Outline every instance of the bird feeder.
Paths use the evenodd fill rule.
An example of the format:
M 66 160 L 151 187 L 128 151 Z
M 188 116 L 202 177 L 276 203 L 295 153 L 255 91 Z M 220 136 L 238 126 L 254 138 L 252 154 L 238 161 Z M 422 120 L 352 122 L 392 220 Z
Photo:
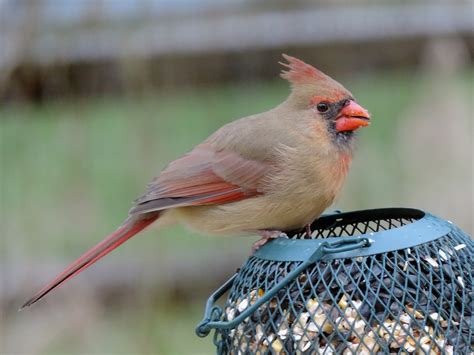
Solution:
M 378 353 L 465 354 L 472 352 L 472 323 L 473 243 L 469 237 L 453 224 L 420 210 L 393 208 L 331 214 L 322 217 L 313 223 L 311 236 L 303 232 L 288 233 L 288 238 L 279 238 L 268 243 L 255 252 L 231 279 L 214 292 L 208 300 L 204 318 L 195 331 L 202 338 L 215 329 L 214 341 L 218 354 L 374 354 Z M 223 308 L 214 304 L 228 292 Z

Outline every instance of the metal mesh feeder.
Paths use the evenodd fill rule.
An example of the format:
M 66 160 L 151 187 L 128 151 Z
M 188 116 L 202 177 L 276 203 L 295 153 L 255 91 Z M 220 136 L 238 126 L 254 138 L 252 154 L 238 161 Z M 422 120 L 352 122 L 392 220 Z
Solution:
M 325 215 L 312 224 L 312 235 L 301 232 L 289 233 L 287 238 L 279 238 L 266 244 L 251 256 L 235 275 L 210 296 L 204 318 L 195 331 L 200 336 L 205 336 L 215 328 L 214 342 L 219 354 L 372 354 L 376 353 L 455 354 L 468 354 L 473 350 L 472 315 L 473 243 L 469 236 L 451 223 L 419 210 L 411 209 L 380 209 Z M 215 306 L 215 302 L 229 291 L 224 307 Z

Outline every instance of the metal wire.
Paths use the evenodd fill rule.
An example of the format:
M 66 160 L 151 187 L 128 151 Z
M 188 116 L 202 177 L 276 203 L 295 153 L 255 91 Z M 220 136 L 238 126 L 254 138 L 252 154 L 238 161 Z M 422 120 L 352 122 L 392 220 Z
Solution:
M 217 329 L 214 340 L 219 354 L 372 354 L 376 353 L 463 354 L 472 351 L 472 333 L 471 329 L 473 272 L 472 267 L 473 244 L 469 237 L 453 225 L 450 233 L 436 240 L 410 248 L 373 255 L 351 258 L 326 260 L 313 263 L 233 329 Z M 220 319 L 224 321 L 232 321 L 255 303 L 303 262 L 263 260 L 252 255 L 240 270 L 234 280 Z M 374 233 L 403 226 L 416 221 L 417 217 L 409 218 L 405 217 L 398 218 L 340 221 L 314 230 L 311 236 L 297 232 L 289 237 L 297 239 L 343 237 Z

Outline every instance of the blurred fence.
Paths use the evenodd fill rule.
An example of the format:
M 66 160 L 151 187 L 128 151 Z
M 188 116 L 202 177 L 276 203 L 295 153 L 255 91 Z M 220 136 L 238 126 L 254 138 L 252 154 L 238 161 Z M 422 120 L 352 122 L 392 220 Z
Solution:
M 140 8 L 134 7 L 135 11 L 117 13 L 116 2 L 104 2 L 110 6 L 95 7 L 96 11 L 91 11 L 91 2 L 83 1 L 76 2 L 76 15 L 65 22 L 65 9 L 74 2 L 67 2 L 51 8 L 56 11 L 39 11 L 42 2 L 38 1 L 16 14 L 11 21 L 6 15 L 4 34 L 7 45 L 0 62 L 0 67 L 27 62 L 46 65 L 61 62 L 93 61 L 119 58 L 123 56 L 146 56 L 233 51 L 257 48 L 279 48 L 287 46 L 324 44 L 338 42 L 367 41 L 422 36 L 461 34 L 472 34 L 474 27 L 472 16 L 472 2 L 460 3 L 412 3 L 393 5 L 370 5 L 311 7 L 303 9 L 236 14 L 235 9 L 219 15 L 204 13 L 194 17 L 192 8 L 182 16 L 168 16 L 163 11 L 139 12 Z M 21 45 L 21 40 L 29 41 L 29 46 Z M 28 34 L 28 26 L 35 30 Z
M 50 0 L 24 1 L 7 0 L 0 3 L 0 35 L 3 43 L 0 55 L 0 96 L 25 96 L 32 99 L 42 95 L 44 88 L 53 96 L 68 91 L 68 86 L 81 88 L 92 77 L 98 77 L 94 87 L 89 86 L 81 91 L 91 92 L 112 90 L 127 85 L 126 71 L 133 70 L 131 77 L 146 77 L 156 85 L 202 82 L 207 80 L 198 73 L 215 71 L 212 79 L 216 81 L 245 77 L 242 72 L 250 71 L 252 77 L 271 75 L 263 63 L 274 62 L 267 57 L 276 55 L 273 51 L 291 51 L 323 49 L 309 56 L 318 58 L 317 64 L 325 63 L 330 68 L 335 56 L 347 55 L 347 62 L 370 65 L 382 65 L 395 56 L 397 63 L 416 63 L 416 51 L 426 39 L 443 36 L 454 36 L 464 38 L 470 52 L 474 52 L 474 22 L 472 18 L 473 1 L 445 2 L 374 3 L 318 2 L 311 5 L 304 0 L 283 7 L 281 2 L 264 2 L 238 1 L 221 3 L 213 0 L 200 1 L 190 0 L 174 2 L 161 0 L 149 1 L 70 1 L 59 3 Z M 54 79 L 56 69 L 61 72 L 63 82 Z M 252 58 L 251 53 L 268 53 L 262 58 Z M 139 61 L 169 58 L 161 61 L 144 63 Z M 230 61 L 239 65 L 228 65 L 230 55 Z M 176 58 L 189 58 L 180 61 Z

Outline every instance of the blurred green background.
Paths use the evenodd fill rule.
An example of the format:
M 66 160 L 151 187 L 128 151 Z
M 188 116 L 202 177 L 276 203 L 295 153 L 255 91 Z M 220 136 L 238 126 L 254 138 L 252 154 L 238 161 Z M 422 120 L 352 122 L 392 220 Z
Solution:
M 458 33 L 426 33 L 339 41 L 330 36 L 324 41 L 315 35 L 304 42 L 290 43 L 271 37 L 271 46 L 247 44 L 244 36 L 238 50 L 217 46 L 199 50 L 160 47 L 138 54 L 124 50 L 115 58 L 112 49 L 106 57 L 94 57 L 108 41 L 95 43 L 97 32 L 90 37 L 84 53 L 64 52 L 60 30 L 69 29 L 70 35 L 87 33 L 88 26 L 112 36 L 107 16 L 115 12 L 118 2 L 100 2 L 103 6 L 75 23 L 61 23 L 70 11 L 78 13 L 87 1 L 71 1 L 48 12 L 51 2 L 3 2 L 4 10 L 12 11 L 11 27 L 3 27 L 3 35 L 15 26 L 30 28 L 22 47 L 14 50 L 16 61 L 2 60 L 0 123 L 1 180 L 0 353 L 63 354 L 213 354 L 212 338 L 197 339 L 193 329 L 202 317 L 206 297 L 243 263 L 255 238 L 219 238 L 196 235 L 179 226 L 158 232 L 150 229 L 33 307 L 19 313 L 15 310 L 39 287 L 75 257 L 116 228 L 124 219 L 133 199 L 142 193 L 146 184 L 170 161 L 180 156 L 224 124 L 236 118 L 270 109 L 285 99 L 289 91 L 286 81 L 278 79 L 280 52 L 302 57 L 343 83 L 372 115 L 374 124 L 360 132 L 359 145 L 343 195 L 333 208 L 345 210 L 398 206 L 423 208 L 452 221 L 472 235 L 473 199 L 473 30 L 462 27 Z M 188 28 L 177 20 L 213 22 L 243 13 L 264 14 L 265 0 L 256 5 L 243 1 L 226 10 L 215 2 L 182 1 L 177 3 L 192 6 L 186 11 L 165 1 L 144 1 L 161 9 L 170 7 L 178 24 L 169 24 L 169 28 Z M 302 1 L 289 8 L 276 1 L 270 9 L 289 16 L 300 11 L 358 11 L 374 4 L 361 2 L 354 6 L 344 2 L 311 4 Z M 112 21 L 131 33 L 156 21 L 151 15 L 129 27 L 125 26 L 134 6 Z M 60 21 L 56 28 L 42 25 L 44 18 Z M 58 38 L 49 43 L 40 37 L 43 32 Z M 204 3 L 209 11 L 191 12 Z M 14 37 L 3 36 L 10 48 Z M 428 11 L 430 2 L 417 3 Z

